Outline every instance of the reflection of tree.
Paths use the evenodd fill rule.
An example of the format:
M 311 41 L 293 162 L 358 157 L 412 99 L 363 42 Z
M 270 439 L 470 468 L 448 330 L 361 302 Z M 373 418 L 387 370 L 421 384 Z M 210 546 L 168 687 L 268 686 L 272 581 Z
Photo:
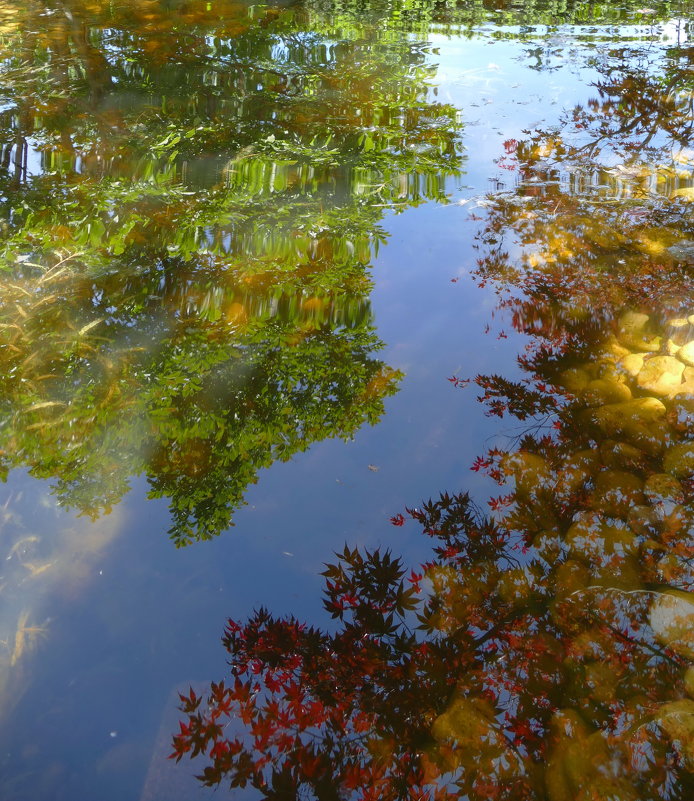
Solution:
M 629 45 L 597 51 L 589 61 L 600 77 L 592 84 L 598 94 L 584 105 L 577 105 L 563 115 L 560 126 L 554 129 L 535 131 L 526 141 L 512 143 L 514 165 L 506 159 L 502 162 L 506 169 L 517 167 L 520 180 L 565 180 L 576 194 L 591 192 L 597 197 L 608 198 L 625 194 L 642 199 L 655 192 L 669 196 L 681 188 L 691 186 L 694 163 L 689 148 L 693 135 L 692 64 L 692 48 L 682 43 L 662 48 Z
M 396 390 L 397 374 L 373 356 L 380 345 L 370 322 L 368 264 L 383 235 L 380 223 L 385 208 L 401 209 L 428 199 L 443 199 L 443 178 L 460 169 L 456 111 L 428 99 L 429 68 L 417 43 L 380 33 L 376 22 L 345 12 L 334 22 L 317 12 L 189 3 L 175 16 L 155 2 L 98 7 L 71 1 L 47 12 L 43 2 L 21 5 L 21 27 L 2 31 L 5 108 L 0 117 L 6 169 L 1 174 L 4 236 L 0 256 L 6 271 L 0 315 L 3 336 L 2 443 L 5 468 L 28 464 L 35 475 L 54 478 L 60 499 L 93 515 L 119 500 L 131 476 L 146 472 L 154 494 L 171 498 L 174 537 L 179 544 L 225 529 L 257 471 L 328 436 L 347 437 L 381 415 L 383 398 Z M 26 158 L 31 149 L 40 155 L 42 172 L 31 176 Z
M 496 280 L 515 329 L 530 339 L 519 362 L 520 380 L 496 375 L 476 377 L 490 412 L 525 420 L 526 431 L 512 448 L 496 448 L 476 460 L 472 469 L 485 471 L 504 488 L 486 517 L 465 494 L 445 495 L 407 512 L 435 542 L 433 560 L 408 574 L 399 559 L 347 548 L 326 571 L 325 608 L 339 624 L 333 632 L 258 611 L 247 623 L 229 622 L 224 642 L 231 656 L 231 681 L 213 685 L 208 697 L 183 697 L 184 722 L 174 741 L 174 757 L 208 755 L 203 782 L 254 786 L 267 798 L 526 798 L 565 801 L 596 799 L 688 798 L 694 783 L 694 594 L 693 501 L 694 339 L 689 268 L 662 250 L 660 259 L 645 248 L 644 222 L 634 222 L 633 239 L 614 239 L 585 212 L 585 202 L 551 187 L 528 200 L 508 194 L 490 206 L 478 270 L 480 280 Z M 687 233 L 688 219 L 677 203 L 661 212 L 673 241 Z M 516 260 L 500 241 L 504 235 L 515 242 Z M 614 206 L 614 220 L 631 209 Z M 229 730 L 227 717 L 241 722 Z
M 533 366 L 554 381 L 562 405 L 553 435 L 527 434 L 512 451 L 495 450 L 476 462 L 501 483 L 512 482 L 512 492 L 489 502 L 496 515 L 489 519 L 464 495 L 445 495 L 407 513 L 435 543 L 433 560 L 410 574 L 390 555 L 345 549 L 336 564 L 327 566 L 324 607 L 340 623 L 333 633 L 258 611 L 245 625 L 230 621 L 223 641 L 231 656 L 231 682 L 214 684 L 208 697 L 184 696 L 182 710 L 188 715 L 174 741 L 174 756 L 207 754 L 211 761 L 201 776 L 206 784 L 253 785 L 267 798 L 547 798 L 551 801 L 597 798 L 687 798 L 692 787 L 694 702 L 683 695 L 692 691 L 694 649 L 691 622 L 694 617 L 691 462 L 672 456 L 689 443 L 693 405 L 681 396 L 665 404 L 651 395 L 626 402 L 627 381 L 606 402 L 607 379 L 572 397 L 547 359 Z M 229 734 L 227 717 L 242 721 Z
M 208 762 L 200 777 L 205 784 L 253 785 L 265 798 L 370 799 L 547 799 L 553 801 L 628 799 L 688 799 L 694 787 L 694 339 L 691 269 L 667 249 L 691 234 L 691 218 L 678 200 L 641 211 L 629 201 L 604 205 L 541 180 L 541 165 L 526 162 L 524 180 L 515 191 L 494 198 L 482 235 L 478 279 L 496 281 L 515 329 L 529 340 L 519 361 L 520 377 L 477 376 L 491 414 L 516 416 L 527 427 L 513 446 L 494 448 L 473 463 L 503 487 L 487 516 L 465 494 L 445 495 L 406 512 L 434 542 L 434 558 L 410 573 L 391 555 L 348 548 L 326 569 L 324 608 L 338 623 L 326 631 L 259 610 L 245 624 L 230 620 L 223 640 L 231 658 L 231 681 L 211 685 L 210 694 L 182 696 L 184 719 L 174 741 L 173 757 L 206 755 Z M 406 515 L 395 515 L 391 522 L 404 526 Z M 509 156 L 520 148 L 508 141 Z

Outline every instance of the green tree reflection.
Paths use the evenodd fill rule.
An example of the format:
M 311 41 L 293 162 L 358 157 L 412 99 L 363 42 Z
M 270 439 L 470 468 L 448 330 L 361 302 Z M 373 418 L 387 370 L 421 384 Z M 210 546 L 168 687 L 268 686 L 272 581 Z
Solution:
M 460 170 L 458 115 L 429 97 L 430 74 L 421 44 L 382 32 L 374 19 L 344 13 L 335 20 L 319 11 L 194 2 L 172 9 L 159 3 L 89 4 L 5 4 L 1 38 L 4 111 L 0 112 L 3 295 L 0 308 L 3 341 L 0 439 L 4 469 L 26 464 L 36 476 L 52 478 L 60 500 L 92 515 L 109 508 L 127 489 L 130 476 L 146 473 L 153 495 L 170 498 L 176 544 L 211 536 L 226 528 L 258 470 L 329 436 L 347 437 L 382 414 L 384 397 L 396 390 L 398 374 L 374 357 L 379 347 L 368 305 L 370 260 L 384 236 L 380 224 L 385 208 L 398 210 L 429 199 L 444 200 L 443 178 Z

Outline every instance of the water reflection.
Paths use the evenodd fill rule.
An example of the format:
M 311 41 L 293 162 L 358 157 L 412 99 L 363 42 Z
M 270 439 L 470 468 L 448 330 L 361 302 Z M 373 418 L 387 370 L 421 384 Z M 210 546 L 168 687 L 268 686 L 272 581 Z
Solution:
M 170 497 L 173 521 L 170 533 L 178 545 L 225 530 L 258 470 L 330 436 L 350 437 L 365 422 L 374 423 L 383 411 L 383 398 L 395 391 L 399 374 L 374 357 L 381 344 L 374 332 L 368 300 L 370 260 L 384 236 L 380 223 L 385 210 L 444 198 L 444 178 L 460 170 L 458 113 L 429 97 L 424 51 L 416 42 L 380 36 L 375 25 L 348 15 L 335 19 L 312 10 L 190 3 L 173 12 L 157 3 L 101 5 L 19 5 L 2 37 L 5 107 L 2 113 L 4 235 L 0 255 L 6 270 L 0 314 L 3 339 L 3 470 L 26 464 L 35 476 L 53 478 L 59 501 L 94 516 L 117 502 L 128 488 L 130 476 L 146 473 L 154 496 Z
M 213 685 L 209 695 L 184 698 L 186 718 L 174 742 L 175 755 L 206 753 L 212 760 L 201 776 L 207 784 L 253 785 L 266 798 L 346 798 L 358 793 L 367 798 L 547 798 L 558 801 L 580 798 L 689 798 L 694 767 L 692 747 L 694 631 L 692 477 L 693 394 L 662 385 L 648 386 L 634 378 L 629 367 L 634 355 L 643 360 L 643 339 L 635 340 L 634 316 L 623 315 L 618 337 L 593 350 L 588 361 L 568 368 L 565 349 L 550 354 L 543 342 L 525 363 L 559 408 L 548 427 L 538 420 L 513 448 L 494 448 L 473 466 L 487 471 L 505 490 L 489 502 L 493 515 L 484 514 L 466 494 L 446 495 L 406 512 L 435 543 L 432 560 L 411 572 L 390 555 L 347 548 L 325 572 L 324 608 L 339 622 L 334 632 L 259 611 L 246 623 L 230 621 L 223 641 L 231 657 L 231 681 Z M 486 379 L 498 398 L 507 387 L 493 376 Z M 533 407 L 520 402 L 520 418 Z M 392 523 L 404 526 L 405 515 L 396 515 Z M 650 321 L 640 314 L 638 332 Z
M 57 509 L 54 499 L 47 496 L 32 498 L 21 492 L 9 493 L 0 509 L 0 535 L 1 559 L 0 592 L 2 596 L 2 610 L 0 614 L 0 715 L 4 720 L 20 702 L 25 692 L 31 687 L 34 672 L 32 656 L 46 646 L 51 638 L 57 599 L 77 598 L 93 580 L 95 564 L 125 525 L 124 516 L 116 511 L 95 525 L 84 519 L 71 521 Z
M 229 622 L 224 641 L 231 658 L 231 680 L 213 685 L 209 695 L 185 697 L 182 709 L 188 715 L 174 741 L 174 755 L 205 753 L 212 759 L 201 775 L 206 784 L 252 785 L 266 798 L 346 798 L 357 792 L 367 798 L 546 798 L 557 801 L 585 798 L 688 798 L 693 784 L 694 667 L 693 476 L 694 393 L 687 378 L 694 325 L 685 318 L 671 318 L 661 326 L 644 313 L 623 312 L 614 335 L 595 341 L 579 363 L 577 350 L 557 345 L 557 316 L 549 309 L 551 324 L 538 335 L 537 318 L 531 320 L 537 346 L 523 358 L 529 385 L 495 376 L 478 377 L 496 414 L 502 397 L 508 410 L 533 424 L 513 448 L 495 448 L 477 460 L 473 469 L 484 470 L 505 489 L 488 503 L 494 514 L 484 514 L 466 494 L 446 495 L 406 512 L 435 543 L 432 560 L 411 572 L 390 555 L 347 548 L 325 572 L 324 608 L 339 622 L 335 630 L 324 630 L 259 610 L 247 623 Z M 675 331 L 690 342 L 673 356 L 653 355 L 656 340 Z M 549 420 L 537 416 L 537 399 L 549 400 L 556 410 Z M 400 527 L 407 519 L 400 513 L 391 522 Z
M 527 340 L 515 375 L 486 374 L 474 378 L 489 414 L 523 421 L 515 439 L 478 456 L 473 465 L 501 487 L 484 512 L 466 493 L 446 494 L 391 518 L 397 528 L 413 520 L 433 542 L 432 559 L 411 570 L 388 552 L 347 547 L 325 571 L 323 607 L 336 623 L 323 627 L 259 610 L 245 622 L 230 619 L 222 642 L 230 655 L 230 677 L 202 694 L 183 694 L 181 730 L 174 736 L 172 757 L 205 756 L 201 782 L 254 788 L 263 798 L 465 799 L 689 799 L 694 788 L 694 312 L 691 294 L 691 170 L 672 116 L 680 113 L 678 105 L 664 102 L 659 116 L 639 115 L 627 101 L 614 105 L 607 123 L 578 108 L 576 131 L 564 130 L 561 148 L 544 130 L 531 133 L 527 141 L 506 140 L 500 159 L 521 177 L 515 186 L 478 204 L 486 212 L 479 239 L 478 282 L 494 281 L 500 297 L 497 313 Z M 591 125 L 629 126 L 630 134 L 644 137 L 620 171 L 601 160 L 602 148 L 586 148 L 580 138 Z M 602 94 L 618 96 L 629 82 L 617 71 L 612 86 L 600 85 Z M 668 170 L 672 181 L 643 181 L 638 162 L 651 176 Z M 679 97 L 688 87 L 684 71 L 667 91 Z M 577 182 L 560 175 L 580 167 L 586 180 Z M 610 137 L 613 156 L 624 143 Z

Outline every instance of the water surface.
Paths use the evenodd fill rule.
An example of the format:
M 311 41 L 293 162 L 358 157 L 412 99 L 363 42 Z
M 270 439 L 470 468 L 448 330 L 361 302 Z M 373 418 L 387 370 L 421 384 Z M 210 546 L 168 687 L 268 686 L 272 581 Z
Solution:
M 7 2 L 0 7 L 0 275 L 2 518 L 0 637 L 0 786 L 6 799 L 188 799 L 218 794 L 242 798 L 388 798 L 687 799 L 694 761 L 693 591 L 694 261 L 691 4 L 567 3 L 135 3 Z M 206 699 L 176 711 L 191 686 Z

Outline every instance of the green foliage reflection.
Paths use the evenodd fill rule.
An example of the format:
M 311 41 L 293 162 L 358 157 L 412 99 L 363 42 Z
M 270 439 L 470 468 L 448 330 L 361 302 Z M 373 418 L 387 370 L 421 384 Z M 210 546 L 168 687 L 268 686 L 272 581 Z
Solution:
M 381 346 L 370 321 L 368 266 L 384 234 L 379 224 L 386 209 L 400 210 L 428 199 L 444 201 L 443 179 L 460 171 L 458 114 L 429 97 L 430 68 L 421 44 L 380 30 L 376 17 L 222 3 L 189 3 L 173 11 L 155 2 L 112 4 L 70 2 L 54 8 L 43 3 L 2 6 L 0 39 L 4 110 L 0 114 L 0 178 L 2 295 L 0 321 L 3 342 L 0 439 L 4 470 L 27 464 L 34 475 L 54 479 L 59 500 L 94 516 L 120 500 L 134 474 L 147 474 L 153 495 L 170 498 L 176 544 L 209 537 L 226 528 L 258 470 L 330 436 L 348 437 L 383 414 L 383 398 L 396 390 L 398 374 L 373 356 Z

